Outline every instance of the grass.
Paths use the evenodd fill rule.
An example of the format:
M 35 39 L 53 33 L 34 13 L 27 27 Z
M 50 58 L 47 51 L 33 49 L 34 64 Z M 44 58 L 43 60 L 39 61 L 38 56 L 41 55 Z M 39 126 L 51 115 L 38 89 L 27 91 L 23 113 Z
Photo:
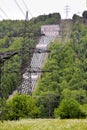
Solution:
M 70 120 L 66 119 L 68 120 L 53 119 L 28 119 L 28 120 L 12 121 L 4 121 L 2 124 L 0 121 L 0 130 L 87 130 L 87 119 L 68 119 Z

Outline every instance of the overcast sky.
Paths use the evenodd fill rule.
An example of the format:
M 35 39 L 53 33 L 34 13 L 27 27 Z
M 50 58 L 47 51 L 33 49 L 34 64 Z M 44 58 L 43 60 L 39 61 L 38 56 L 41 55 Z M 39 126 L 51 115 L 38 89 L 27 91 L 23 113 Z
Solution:
M 66 10 L 66 5 L 68 5 L 68 9 L 69 13 L 68 14 L 68 18 L 70 18 L 75 14 L 81 15 L 84 10 L 87 10 L 87 7 L 86 2 L 87 0 L 4 0 L 0 0 L 0 20 L 5 19 L 25 19 L 25 15 L 27 10 L 29 10 L 29 20 L 31 17 L 35 17 L 40 15 L 47 14 L 51 13 L 58 12 L 60 13 L 62 18 L 66 18 L 66 13 L 65 8 Z M 18 7 L 19 6 L 21 7 Z

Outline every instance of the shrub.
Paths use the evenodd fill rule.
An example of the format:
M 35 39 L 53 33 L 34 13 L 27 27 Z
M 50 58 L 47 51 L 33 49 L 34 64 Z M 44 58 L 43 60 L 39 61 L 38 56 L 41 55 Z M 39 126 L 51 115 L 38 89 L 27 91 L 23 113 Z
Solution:
M 85 115 L 87 118 L 87 104 L 84 104 L 80 106 L 80 107 L 82 111 Z
M 7 103 L 6 107 L 7 111 L 5 115 L 5 119 L 10 120 L 16 120 L 20 118 L 33 118 L 37 117 L 37 116 L 39 112 L 36 102 L 36 100 L 30 96 L 28 95 L 23 94 L 21 95 L 17 95 L 12 98 L 14 99 L 12 99 L 8 102 Z
M 59 107 L 54 110 L 54 116 L 55 118 L 59 117 L 63 119 L 64 118 L 79 118 L 83 116 L 84 116 L 84 115 L 81 110 L 80 107 L 80 105 L 76 100 L 72 99 L 63 99 L 60 104 Z

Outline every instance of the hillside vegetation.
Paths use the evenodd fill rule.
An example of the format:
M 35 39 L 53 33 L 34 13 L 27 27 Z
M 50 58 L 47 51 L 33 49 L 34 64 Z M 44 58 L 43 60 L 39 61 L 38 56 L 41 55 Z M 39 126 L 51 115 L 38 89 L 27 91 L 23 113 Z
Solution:
M 51 52 L 48 57 L 48 59 L 44 68 L 45 69 L 51 70 L 52 72 L 45 73 L 41 75 L 41 78 L 36 89 L 34 93 L 38 98 L 39 95 L 39 104 L 41 108 L 43 107 L 42 111 L 43 115 L 42 114 L 42 118 L 44 115 L 45 117 L 49 116 L 53 116 L 53 113 L 55 117 L 68 118 L 74 117 L 72 118 L 83 116 L 87 116 L 87 71 L 86 67 L 87 65 L 87 26 L 83 25 L 85 24 L 77 23 L 73 23 L 72 26 L 72 32 L 69 39 L 68 37 L 64 44 L 64 40 L 63 38 L 63 42 L 56 40 L 51 44 L 50 48 Z M 82 108 L 82 112 L 80 111 L 80 107 Z M 66 40 L 66 36 L 65 34 L 65 38 Z M 43 109 L 44 109 L 44 113 L 43 113 Z M 50 111 L 47 110 L 49 109 Z M 50 109 L 51 107 L 51 111 Z
M 46 15 L 42 15 L 32 19 L 26 22 L 27 21 L 21 20 L 6 20 L 0 21 L 0 53 L 3 52 L 15 50 L 20 52 L 19 55 L 17 55 L 11 58 L 11 60 L 7 60 L 4 64 L 5 68 L 4 66 L 5 73 L 4 71 L 4 97 L 7 98 L 8 98 L 10 94 L 12 94 L 13 91 L 17 89 L 19 84 L 20 84 L 19 80 L 21 79 L 20 76 L 21 60 L 21 56 L 20 54 L 22 49 L 24 56 L 22 58 L 23 59 L 22 64 L 22 68 L 23 72 L 21 72 L 23 74 L 26 69 L 26 68 L 28 64 L 28 53 L 25 52 L 28 52 L 28 46 L 30 46 L 34 48 L 41 36 L 41 31 L 40 33 L 41 25 L 46 24 L 60 24 L 61 18 L 60 14 L 59 13 L 55 13 L 47 15 Z M 1 87 L 0 89 L 1 91 Z
M 29 24 L 33 25 L 31 26 L 27 26 L 30 28 L 29 31 L 32 30 L 34 31 L 29 33 L 30 37 L 31 36 L 29 40 L 27 35 L 25 40 L 26 44 L 24 45 L 25 49 L 25 52 L 28 45 L 28 40 L 31 44 L 31 46 L 35 47 L 36 42 L 34 41 L 34 37 L 37 33 L 40 34 L 40 26 L 43 24 L 55 24 L 60 23 L 61 28 L 60 37 L 59 37 L 52 42 L 49 48 L 50 52 L 47 59 L 45 66 L 44 65 L 43 70 L 49 70 L 49 72 L 43 73 L 42 73 L 37 85 L 32 95 L 32 97 L 28 95 L 20 95 L 16 94 L 11 100 L 7 101 L 5 100 L 7 99 L 0 100 L 1 106 L 2 106 L 1 111 L 1 119 L 3 119 L 3 112 L 4 114 L 4 119 L 7 120 L 17 120 L 21 118 L 59 118 L 64 119 L 68 118 L 69 119 L 74 118 L 72 119 L 82 118 L 86 118 L 87 116 L 87 25 L 83 23 L 84 19 L 80 18 L 76 20 L 76 17 L 72 20 L 64 20 L 60 22 L 60 15 L 55 13 L 52 15 L 44 16 L 40 16 L 36 19 L 32 19 Z M 14 73 L 14 72 L 10 74 L 5 72 L 5 76 L 4 93 L 5 97 L 7 98 L 12 91 L 16 89 L 17 89 L 19 73 Z M 5 70 L 12 70 L 15 65 L 15 69 L 20 69 L 20 58 L 17 54 L 15 57 L 10 60 L 8 66 L 6 61 L 5 67 Z M 13 43 L 8 46 L 10 47 L 4 47 L 4 49 L 9 50 L 9 48 L 13 49 L 20 49 L 22 44 L 23 37 L 18 37 L 15 39 L 14 37 Z M 24 63 L 23 61 L 24 65 L 23 68 L 26 68 L 27 64 L 26 65 L 28 58 L 28 54 L 27 54 L 23 57 Z M 55 20 L 59 18 L 59 21 Z M 4 108 L 3 106 L 4 103 Z

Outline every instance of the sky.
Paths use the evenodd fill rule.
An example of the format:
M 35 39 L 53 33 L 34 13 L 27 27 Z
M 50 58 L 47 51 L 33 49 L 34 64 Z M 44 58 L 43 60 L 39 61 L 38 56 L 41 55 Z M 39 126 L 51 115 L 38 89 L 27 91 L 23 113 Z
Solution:
M 63 19 L 68 18 L 72 18 L 73 14 L 76 14 L 81 16 L 84 10 L 87 10 L 87 0 L 0 0 L 0 20 L 7 19 L 13 19 L 11 20 L 16 19 L 14 20 L 19 19 L 25 19 L 26 13 L 27 10 L 28 12 L 28 18 L 31 19 L 33 17 L 38 17 L 36 16 L 52 13 L 60 13 L 62 18 Z M 68 9 L 68 14 L 66 14 L 66 9 Z M 65 7 L 68 6 L 67 8 Z

